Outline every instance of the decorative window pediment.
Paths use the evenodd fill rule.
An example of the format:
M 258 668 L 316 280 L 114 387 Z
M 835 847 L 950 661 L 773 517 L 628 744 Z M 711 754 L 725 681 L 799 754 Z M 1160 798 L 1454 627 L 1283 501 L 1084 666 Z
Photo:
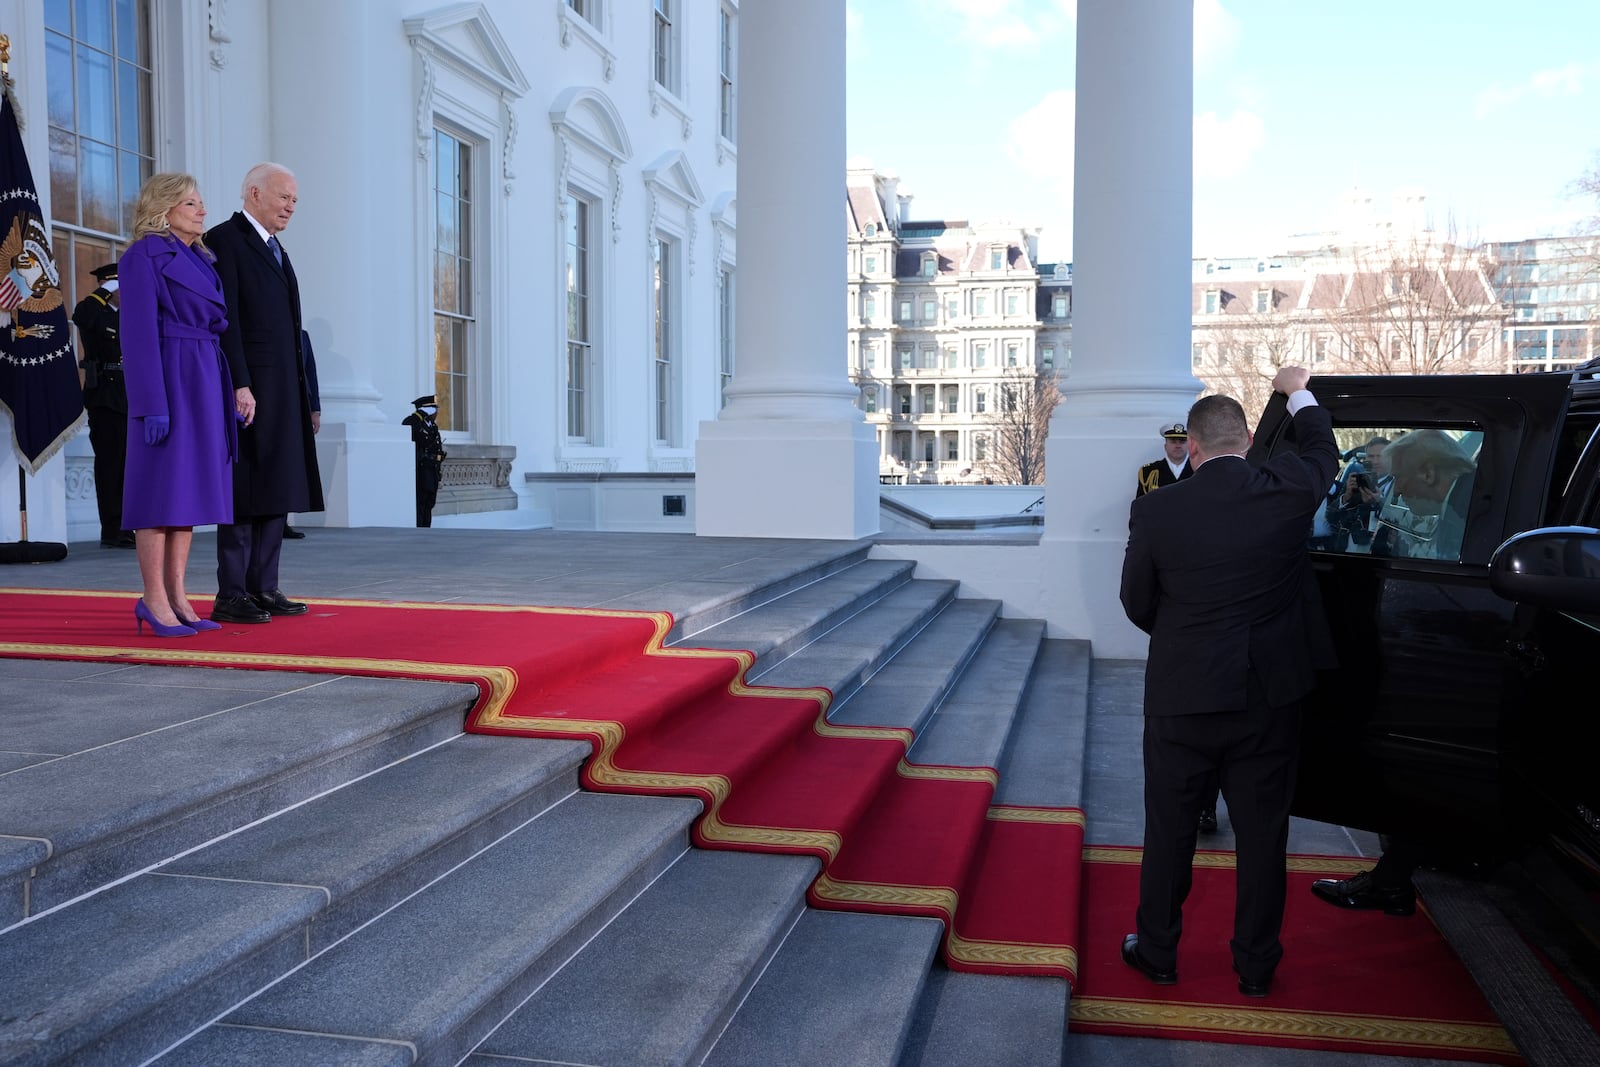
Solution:
M 689 206 L 699 206 L 703 201 L 703 195 L 683 152 L 674 150 L 665 154 L 644 170 L 643 177 L 647 184 L 657 191 L 669 194 Z
M 605 96 L 591 89 L 573 87 L 561 92 L 549 111 L 551 121 L 558 133 L 618 163 L 631 159 L 632 150 L 620 114 Z
M 417 47 L 425 49 L 463 75 L 479 82 L 497 92 L 519 97 L 527 93 L 529 85 L 509 48 L 482 3 L 463 3 L 439 9 L 431 13 L 404 20 L 405 32 Z

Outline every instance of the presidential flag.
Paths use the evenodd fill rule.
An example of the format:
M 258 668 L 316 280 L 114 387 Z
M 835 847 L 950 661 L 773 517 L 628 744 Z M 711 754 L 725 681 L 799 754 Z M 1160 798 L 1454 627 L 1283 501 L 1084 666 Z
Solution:
M 43 219 L 7 82 L 0 107 L 0 403 L 11 415 L 14 444 L 24 466 L 34 475 L 75 432 L 84 412 L 75 356 L 60 284 L 50 247 L 48 227 Z

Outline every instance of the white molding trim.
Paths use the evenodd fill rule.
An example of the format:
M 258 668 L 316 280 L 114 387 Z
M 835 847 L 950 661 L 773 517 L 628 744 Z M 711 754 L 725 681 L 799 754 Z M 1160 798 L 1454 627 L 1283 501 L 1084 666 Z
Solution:
M 614 79 L 617 61 L 616 56 L 606 43 L 609 32 L 609 26 L 596 27 L 583 17 L 573 12 L 565 0 L 554 0 L 556 10 L 561 48 L 568 49 L 575 37 L 597 53 L 602 61 L 602 74 L 605 81 L 609 83 Z M 611 2 L 601 4 L 601 17 L 603 22 L 609 23 Z

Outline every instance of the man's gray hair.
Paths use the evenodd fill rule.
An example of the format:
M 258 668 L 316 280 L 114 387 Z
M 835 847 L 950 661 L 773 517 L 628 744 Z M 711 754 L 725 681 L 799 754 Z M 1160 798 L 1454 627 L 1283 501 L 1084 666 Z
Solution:
M 293 172 L 283 165 L 273 162 L 261 162 L 252 167 L 244 177 L 241 188 L 241 200 L 248 201 L 251 187 L 262 187 L 269 177 L 280 174 L 293 178 Z

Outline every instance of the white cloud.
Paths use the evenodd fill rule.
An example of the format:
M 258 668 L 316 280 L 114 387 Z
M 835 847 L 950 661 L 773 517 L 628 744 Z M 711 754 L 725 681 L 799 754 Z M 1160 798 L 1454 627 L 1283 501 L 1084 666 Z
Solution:
M 1220 0 L 1194 0 L 1194 48 L 1196 69 L 1203 69 L 1222 63 L 1234 50 L 1240 36 L 1241 26 L 1239 20 L 1225 9 Z
M 1020 170 L 1032 176 L 1054 180 L 1072 181 L 1075 137 L 1075 92 L 1068 90 L 1056 90 L 1049 93 L 1034 107 L 1012 119 L 1008 126 L 1007 154 Z
M 1264 144 L 1265 128 L 1261 117 L 1253 112 L 1241 110 L 1224 119 L 1212 112 L 1196 115 L 1194 121 L 1194 175 L 1197 180 L 1204 178 L 1227 178 L 1239 175 L 1247 168 L 1252 154 Z
M 1563 96 L 1577 96 L 1583 92 L 1586 80 L 1594 74 L 1594 69 L 1575 62 L 1559 68 L 1537 71 L 1521 83 L 1506 86 L 1496 82 L 1477 94 L 1475 109 L 1475 117 L 1482 118 L 1510 109 L 1525 97 L 1547 99 Z
M 1035 47 L 1068 29 L 1076 17 L 1077 0 L 938 0 L 938 6 L 962 24 L 958 32 L 963 41 L 982 47 Z

